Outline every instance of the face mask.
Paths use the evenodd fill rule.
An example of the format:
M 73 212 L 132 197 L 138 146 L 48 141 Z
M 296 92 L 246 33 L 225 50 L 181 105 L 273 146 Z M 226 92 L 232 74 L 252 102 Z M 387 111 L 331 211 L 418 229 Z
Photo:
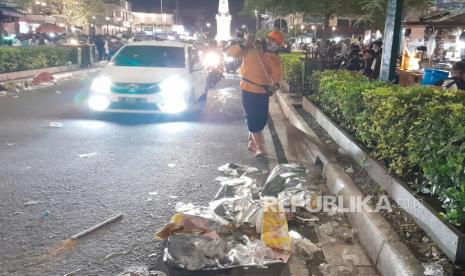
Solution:
M 278 44 L 274 42 L 270 42 L 268 45 L 268 50 L 274 52 L 275 52 L 279 50 L 279 46 Z

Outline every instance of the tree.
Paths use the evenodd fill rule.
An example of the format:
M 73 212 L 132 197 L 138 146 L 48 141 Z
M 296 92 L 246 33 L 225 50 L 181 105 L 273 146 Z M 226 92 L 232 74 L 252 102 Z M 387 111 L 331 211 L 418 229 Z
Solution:
M 302 12 L 306 14 L 325 17 L 325 26 L 328 27 L 329 20 L 332 15 L 345 16 L 357 16 L 359 23 L 369 23 L 378 26 L 383 26 L 387 7 L 387 0 L 290 0 L 286 1 L 280 0 L 246 0 L 245 5 L 245 9 L 251 12 L 255 10 L 262 11 L 268 11 L 275 15 L 286 15 L 291 13 Z M 431 4 L 433 0 L 406 0 L 405 4 L 407 8 L 423 8 Z
M 97 15 L 102 13 L 104 9 L 103 0 L 43 0 L 46 4 L 44 7 L 49 14 L 61 16 L 65 22 L 64 22 L 67 26 L 69 28 L 73 26 L 83 26 L 89 23 L 93 15 Z M 36 1 L 34 0 L 22 0 L 23 5 L 33 7 Z

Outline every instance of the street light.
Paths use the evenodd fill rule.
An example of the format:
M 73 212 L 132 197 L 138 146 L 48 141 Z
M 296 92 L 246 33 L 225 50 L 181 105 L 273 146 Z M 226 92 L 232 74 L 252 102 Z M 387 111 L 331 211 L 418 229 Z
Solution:
M 313 30 L 314 34 L 314 39 L 316 39 L 316 26 L 314 25 L 312 25 L 311 28 Z
M 207 22 L 209 23 L 206 23 L 206 27 L 209 28 L 211 27 L 211 23 Z
M 257 10 L 253 11 L 255 12 L 256 22 L 256 31 L 260 30 L 259 29 L 259 22 L 258 11 Z
M 105 19 L 107 23 L 107 35 L 109 35 L 109 25 L 110 17 L 105 17 Z

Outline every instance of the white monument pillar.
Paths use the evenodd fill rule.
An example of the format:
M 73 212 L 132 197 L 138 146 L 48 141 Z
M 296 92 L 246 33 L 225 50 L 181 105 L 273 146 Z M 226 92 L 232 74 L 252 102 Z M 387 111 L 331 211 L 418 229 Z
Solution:
M 229 13 L 229 7 L 228 0 L 221 0 L 219 1 L 219 5 L 218 14 L 216 15 L 217 25 L 217 32 L 216 39 L 218 42 L 223 41 L 229 41 L 231 38 L 231 21 L 232 17 Z

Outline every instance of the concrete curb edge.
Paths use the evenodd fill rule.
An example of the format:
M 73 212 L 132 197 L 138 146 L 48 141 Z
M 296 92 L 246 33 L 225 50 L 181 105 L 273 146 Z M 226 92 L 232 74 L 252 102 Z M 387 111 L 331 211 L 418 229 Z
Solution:
M 417 260 L 384 217 L 376 213 L 369 213 L 366 209 L 360 212 L 354 213 L 346 213 L 350 222 L 357 230 L 359 234 L 358 236 L 370 259 L 382 275 L 424 275 L 424 269 L 421 263 Z M 310 147 L 311 160 L 315 162 L 319 159 L 324 164 L 323 175 L 326 179 L 327 186 L 334 195 L 341 196 L 345 202 L 349 202 L 349 196 L 363 196 L 362 192 L 358 189 L 349 176 L 336 162 L 336 157 L 329 150 L 325 150 L 325 146 L 294 108 L 284 97 L 279 91 L 276 97 L 283 113 L 293 126 L 304 132 L 314 140 L 316 145 Z

